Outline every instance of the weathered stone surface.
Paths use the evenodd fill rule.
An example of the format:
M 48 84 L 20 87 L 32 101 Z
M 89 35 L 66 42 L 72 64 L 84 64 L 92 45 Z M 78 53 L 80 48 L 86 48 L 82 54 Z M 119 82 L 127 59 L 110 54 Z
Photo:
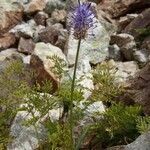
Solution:
M 118 31 L 121 32 L 123 30 L 128 26 L 126 25 L 130 25 L 128 24 L 132 22 L 130 21 L 133 21 L 137 16 L 138 18 L 138 14 L 128 14 L 125 16 L 120 18 L 118 22 Z
M 65 47 L 68 37 L 68 31 L 66 29 L 60 28 L 62 27 L 58 24 L 54 24 L 56 25 L 52 26 L 58 29 L 60 33 L 59 34 L 58 39 L 55 44 L 55 46 L 59 47 L 63 52 L 65 51 Z M 57 25 L 58 25 L 58 26 L 57 27 Z
M 141 65 L 147 63 L 150 59 L 150 51 L 147 49 L 140 49 L 142 50 L 138 50 L 134 52 L 133 57 L 134 55 L 134 60 L 138 61 Z
M 45 29 L 41 30 L 40 34 L 39 32 L 39 37 L 41 41 L 46 43 L 50 43 L 54 45 L 58 39 L 59 33 L 59 31 L 53 27 L 46 27 Z
M 15 35 L 10 33 L 6 33 L 0 36 L 0 50 L 6 49 L 15 44 L 16 40 Z
M 149 63 L 137 73 L 135 77 L 131 78 L 128 83 L 128 88 L 127 86 L 126 91 L 122 97 L 121 95 L 121 101 L 124 101 L 126 103 L 136 103 L 141 105 L 142 106 L 145 113 L 146 114 L 150 114 L 150 108 L 149 110 L 150 104 L 150 100 L 149 102 L 150 96 L 150 63 Z
M 20 38 L 19 44 L 18 47 L 18 51 L 26 54 L 32 54 L 33 50 L 34 52 L 35 44 L 32 39 L 28 39 Z
M 148 9 L 147 9 L 140 14 L 137 16 L 139 17 L 137 17 L 125 28 L 123 32 L 131 34 L 135 37 L 139 37 L 138 36 L 140 32 L 137 30 L 143 29 L 149 26 L 150 26 L 150 14 L 149 16 L 150 12 L 150 8 Z
M 34 19 L 37 24 L 37 25 L 41 25 L 45 26 L 46 24 L 46 19 L 48 18 L 48 14 L 44 13 L 46 12 L 41 11 L 37 13 L 34 17 Z
M 45 139 L 46 135 L 46 132 L 43 126 L 39 124 L 37 125 L 36 125 L 38 130 L 35 129 L 34 126 L 24 126 L 23 123 L 25 121 L 27 121 L 32 118 L 32 115 L 26 111 L 22 111 L 18 112 L 12 124 L 11 129 L 11 133 L 10 133 L 14 138 L 14 140 L 8 145 L 7 149 L 10 150 L 21 150 L 25 149 L 29 150 L 33 150 L 39 147 L 39 143 L 38 138 L 42 139 Z M 38 113 L 36 111 L 36 113 L 38 117 Z M 38 133 L 38 137 L 37 136 Z
M 45 26 L 39 25 L 36 27 L 36 29 L 33 35 L 33 39 L 35 43 L 39 42 L 40 40 L 39 34 L 44 28 L 45 30 Z
M 0 61 L 3 61 L 7 58 L 9 58 L 13 55 L 20 55 L 17 51 L 17 49 L 11 48 L 10 49 L 6 49 L 6 50 L 0 52 Z
M 22 6 L 16 3 L 14 4 L 9 3 L 11 2 L 4 1 L 2 0 L 0 3 L 0 34 L 6 33 L 7 31 L 16 25 L 20 22 L 21 22 L 23 14 L 23 10 Z
M 55 24 L 54 20 L 52 18 L 48 18 L 46 21 L 46 26 L 51 26 Z
M 150 51 L 150 36 L 148 36 L 143 40 L 141 48 L 148 49 L 146 50 Z
M 58 22 L 64 23 L 66 21 L 67 13 L 65 10 L 56 10 L 52 12 L 51 17 L 55 23 L 60 23 Z
M 45 81 L 52 81 L 53 89 L 54 92 L 57 88 L 60 80 L 59 75 L 55 74 L 53 69 L 52 71 L 52 67 L 54 67 L 54 62 L 50 59 L 47 57 L 51 57 L 55 55 L 64 60 L 65 62 L 66 60 L 65 56 L 59 48 L 50 44 L 46 44 L 41 42 L 42 43 L 37 43 L 33 54 L 31 55 L 31 59 L 30 64 L 32 68 L 36 71 L 36 79 L 39 84 L 41 84 Z
M 26 64 L 30 64 L 31 55 L 27 55 L 29 56 L 24 56 L 23 59 L 23 63 Z
M 117 31 L 117 25 L 116 21 L 111 18 L 110 15 L 109 15 L 103 11 L 102 11 L 101 7 L 97 6 L 96 9 L 96 14 L 98 18 L 99 21 L 109 34 L 111 35 Z
M 46 13 L 50 14 L 56 9 L 61 10 L 65 8 L 66 6 L 65 2 L 60 0 L 48 0 L 46 5 L 45 10 Z
M 24 5 L 25 11 L 27 13 L 35 13 L 33 12 L 41 11 L 45 8 L 46 4 L 46 0 L 31 0 L 28 4 Z
M 121 60 L 122 59 L 121 54 L 120 48 L 115 44 L 114 45 L 110 45 L 109 48 L 109 58 L 114 60 L 117 61 Z
M 128 61 L 130 62 L 116 62 L 116 65 L 115 66 L 117 71 L 116 71 L 115 75 L 117 78 L 118 82 L 124 82 L 128 80 L 130 78 L 134 76 L 135 76 L 135 75 L 139 69 L 138 65 L 137 63 L 133 61 Z
M 64 47 L 67 39 L 67 35 L 68 35 L 66 30 L 62 29 L 64 28 L 60 29 L 58 28 L 54 25 L 55 26 L 46 27 L 45 29 L 41 30 L 40 34 L 39 32 L 39 37 L 41 41 L 46 43 L 50 43 L 56 46 L 57 46 L 63 50 L 64 50 Z
M 136 75 L 136 74 L 139 70 L 138 64 L 137 63 L 133 61 L 123 62 L 115 62 L 114 60 L 110 60 L 109 62 L 108 60 L 108 65 L 109 65 L 111 69 L 112 67 L 112 72 L 116 74 L 114 74 L 116 77 L 116 82 L 119 83 L 123 84 L 130 78 Z M 105 63 L 107 62 L 102 62 Z
M 141 10 L 139 9 L 148 8 L 150 6 L 150 2 L 146 0 L 123 0 L 119 1 L 107 0 L 102 0 L 100 4 L 99 4 L 102 9 L 109 14 L 111 14 L 111 16 L 115 18 L 121 16 L 122 16 L 131 12 L 132 9 L 132 12 L 136 11 L 137 9 Z
M 119 47 L 124 56 L 125 59 L 130 61 L 133 60 L 133 54 L 136 50 L 136 44 L 134 40 L 134 37 L 128 34 L 123 33 L 121 34 L 113 35 L 112 34 L 110 43 L 113 44 L 117 44 Z
M 21 38 L 19 37 L 30 38 L 34 38 L 34 34 L 36 30 L 36 24 L 34 20 L 30 20 L 29 22 L 28 20 L 28 23 L 23 22 L 23 23 L 16 26 L 8 32 L 13 33 L 14 33 L 16 37 Z

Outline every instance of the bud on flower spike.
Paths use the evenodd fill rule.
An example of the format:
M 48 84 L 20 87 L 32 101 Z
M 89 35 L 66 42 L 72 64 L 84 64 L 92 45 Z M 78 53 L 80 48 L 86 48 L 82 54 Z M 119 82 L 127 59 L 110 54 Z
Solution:
M 95 10 L 94 12 L 92 5 L 91 7 L 91 3 L 87 2 L 80 4 L 79 2 L 78 6 L 75 7 L 71 13 L 69 19 L 69 26 L 71 33 L 72 31 L 75 38 L 76 39 L 85 39 L 86 36 L 90 34 L 91 35 L 93 35 L 93 33 L 89 33 L 93 31 L 91 30 L 96 27 L 95 22 L 96 24 L 95 20 L 96 20 L 95 14 Z

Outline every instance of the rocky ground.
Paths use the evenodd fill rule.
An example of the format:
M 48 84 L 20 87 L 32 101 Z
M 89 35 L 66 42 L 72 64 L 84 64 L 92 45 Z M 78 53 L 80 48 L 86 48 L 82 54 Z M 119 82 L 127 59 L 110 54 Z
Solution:
M 81 49 L 78 68 L 77 71 L 77 79 L 84 75 L 84 79 L 81 83 L 85 88 L 94 89 L 94 86 L 91 76 L 92 67 L 98 64 L 106 62 L 117 69 L 116 76 L 120 77 L 117 82 L 125 87 L 126 93 L 120 96 L 120 98 L 124 103 L 129 105 L 134 103 L 139 104 L 143 107 L 144 114 L 150 115 L 150 83 L 150 20 L 150 0 L 123 0 L 119 1 L 111 0 L 90 0 L 96 9 L 97 21 L 98 21 L 97 26 L 93 31 L 96 37 L 89 37 L 81 42 Z M 64 0 L 0 0 L 0 72 L 2 72 L 5 67 L 14 59 L 20 59 L 23 63 L 23 65 L 31 69 L 34 69 L 37 75 L 35 80 L 40 84 L 46 80 L 51 80 L 53 91 L 56 91 L 59 85 L 61 78 L 54 73 L 49 69 L 53 66 L 53 62 L 47 58 L 55 55 L 64 60 L 67 64 L 71 74 L 74 63 L 77 45 L 77 41 L 72 35 L 68 33 L 66 21 L 69 8 L 76 1 Z M 26 148 L 30 150 L 37 148 L 37 139 L 29 132 L 34 129 L 28 128 L 24 128 L 18 124 L 26 113 L 18 113 L 11 128 L 17 139 L 7 148 L 10 150 L 22 150 Z M 132 143 L 125 146 L 110 148 L 110 150 L 150 150 L 150 133 L 148 132 L 140 136 Z M 102 111 L 104 111 L 103 103 L 96 103 L 95 105 Z M 85 89 L 84 94 L 84 98 L 87 99 L 91 93 Z M 53 111 L 52 114 L 56 117 L 57 112 Z M 17 144 L 22 141 L 22 145 Z

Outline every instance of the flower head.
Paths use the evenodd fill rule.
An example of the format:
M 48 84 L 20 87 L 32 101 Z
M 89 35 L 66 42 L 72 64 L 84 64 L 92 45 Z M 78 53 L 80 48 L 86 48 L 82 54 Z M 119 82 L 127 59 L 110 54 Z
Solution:
M 85 38 L 89 32 L 88 33 L 89 29 L 93 29 L 95 26 L 95 22 L 94 17 L 95 19 L 95 14 L 93 8 L 90 3 L 87 2 L 87 3 L 78 4 L 78 6 L 76 6 L 73 10 L 69 19 L 70 19 L 69 23 L 69 27 L 72 29 L 74 37 L 76 38 L 74 39 L 85 39 Z

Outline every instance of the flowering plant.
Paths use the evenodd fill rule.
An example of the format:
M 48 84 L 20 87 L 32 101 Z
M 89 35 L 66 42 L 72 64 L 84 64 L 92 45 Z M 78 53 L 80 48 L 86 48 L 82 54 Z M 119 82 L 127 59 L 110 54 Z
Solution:
M 91 7 L 91 3 L 80 3 L 80 0 L 78 0 L 78 4 L 77 6 L 73 8 L 73 10 L 70 15 L 69 18 L 70 19 L 69 22 L 70 31 L 72 32 L 75 39 L 78 40 L 78 44 L 77 49 L 75 62 L 74 71 L 72 79 L 71 92 L 71 101 L 70 108 L 67 109 L 70 110 L 70 116 L 69 114 L 70 122 L 70 130 L 72 141 L 73 144 L 73 123 L 72 125 L 73 119 L 72 121 L 73 115 L 73 101 L 75 85 L 76 73 L 78 61 L 80 48 L 81 42 L 81 40 L 86 38 L 87 35 L 91 34 L 92 29 L 96 27 L 94 17 L 95 19 L 95 15 L 92 5 Z M 92 34 L 93 36 L 93 33 Z

